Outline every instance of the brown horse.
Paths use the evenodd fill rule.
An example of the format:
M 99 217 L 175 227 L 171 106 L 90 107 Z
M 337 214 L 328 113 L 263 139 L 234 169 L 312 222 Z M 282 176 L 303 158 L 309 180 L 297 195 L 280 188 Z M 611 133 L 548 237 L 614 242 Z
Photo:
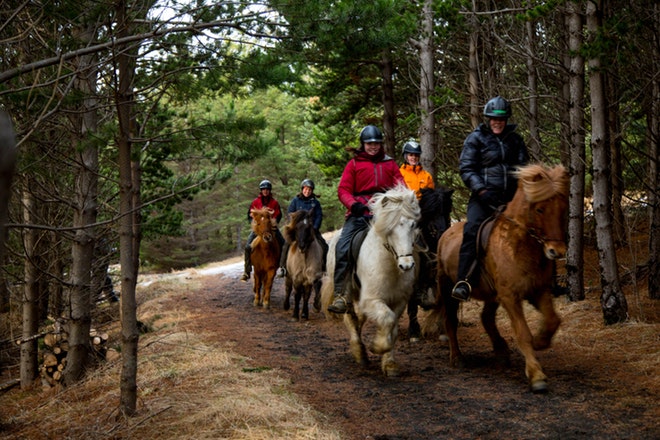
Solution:
M 270 299 L 272 287 L 275 275 L 279 262 L 281 249 L 275 233 L 276 221 L 272 216 L 273 212 L 270 208 L 251 209 L 252 220 L 251 224 L 252 230 L 256 236 L 251 246 L 251 260 L 254 271 L 254 306 L 262 305 L 267 310 L 270 306 Z
M 490 338 L 497 357 L 508 362 L 510 352 L 507 344 L 498 331 L 495 319 L 498 306 L 503 306 L 511 321 L 518 347 L 526 362 L 525 370 L 532 392 L 539 393 L 547 391 L 547 379 L 533 351 L 547 349 L 561 321 L 554 309 L 552 292 L 554 260 L 565 256 L 566 215 L 568 206 L 569 176 L 562 165 L 551 168 L 540 165 L 528 165 L 518 171 L 519 182 L 516 194 L 503 212 L 496 217 L 487 241 L 485 254 L 480 259 L 480 280 L 472 286 L 471 297 L 485 302 L 481 315 L 481 321 Z M 443 234 L 438 244 L 438 280 L 445 312 L 436 310 L 428 316 L 429 322 L 425 323 L 425 328 L 444 313 L 446 331 L 450 342 L 450 362 L 452 366 L 460 366 L 463 362 L 457 339 L 457 316 L 458 302 L 450 296 L 457 275 L 459 252 L 463 234 L 463 223 L 457 223 Z M 533 336 L 525 319 L 522 304 L 522 300 L 526 300 L 542 314 L 543 320 L 537 334 Z
M 295 289 L 293 320 L 298 321 L 301 317 L 306 320 L 309 318 L 309 308 L 308 304 L 313 288 L 316 293 L 313 307 L 318 311 L 320 307 L 319 302 L 320 281 L 323 274 L 323 249 L 316 237 L 316 232 L 313 225 L 312 210 L 300 210 L 291 214 L 289 222 L 285 227 L 284 232 L 285 239 L 291 244 L 288 251 L 287 264 L 287 273 L 285 281 L 285 295 L 284 310 L 290 310 L 290 295 Z M 302 314 L 300 308 L 300 301 L 302 300 Z

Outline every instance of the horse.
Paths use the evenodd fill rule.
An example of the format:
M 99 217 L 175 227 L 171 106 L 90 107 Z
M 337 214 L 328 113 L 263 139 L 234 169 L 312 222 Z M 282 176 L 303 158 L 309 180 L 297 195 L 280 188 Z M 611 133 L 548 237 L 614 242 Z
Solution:
M 399 368 L 394 358 L 393 350 L 398 337 L 398 326 L 399 320 L 412 294 L 418 266 L 415 257 L 415 248 L 419 230 L 416 225 L 420 217 L 420 210 L 415 192 L 401 184 L 383 193 L 375 193 L 367 205 L 374 214 L 356 259 L 355 272 L 352 282 L 347 282 L 348 293 L 352 300 L 348 313 L 342 315 L 350 337 L 350 351 L 356 362 L 365 367 L 368 365 L 368 354 L 362 338 L 363 325 L 368 321 L 375 324 L 376 330 L 369 348 L 374 354 L 381 355 L 381 368 L 385 376 L 398 376 Z M 321 292 L 323 310 L 327 311 L 328 305 L 332 302 L 334 291 L 335 248 L 340 234 L 336 233 L 330 244 L 327 263 L 327 271 L 324 277 Z M 335 315 L 326 312 L 326 317 L 339 318 Z
M 261 305 L 266 309 L 270 308 L 270 299 L 273 282 L 279 263 L 281 249 L 274 230 L 277 226 L 272 209 L 264 207 L 265 208 L 252 209 L 251 214 L 252 218 L 251 227 L 256 236 L 251 245 L 251 260 L 254 272 L 254 281 L 253 285 L 254 297 L 253 305 L 257 306 Z
M 420 250 L 420 268 L 416 288 L 422 290 L 424 295 L 428 295 L 429 288 L 437 302 L 436 265 L 436 251 L 439 238 L 451 225 L 450 215 L 452 208 L 452 198 L 453 190 L 441 186 L 437 189 L 429 188 L 420 189 L 421 195 L 419 202 L 421 213 L 419 225 L 424 244 Z M 418 308 L 421 304 L 417 295 L 412 295 L 407 308 L 409 322 L 408 335 L 410 341 L 415 342 L 419 340 L 421 334 L 421 330 L 418 318 Z
M 289 248 L 286 267 L 287 271 L 285 282 L 285 293 L 284 310 L 290 310 L 290 295 L 295 289 L 294 306 L 292 319 L 298 322 L 301 317 L 305 320 L 309 319 L 308 303 L 313 289 L 316 293 L 314 303 L 315 310 L 319 312 L 319 297 L 320 283 L 323 273 L 323 249 L 316 237 L 316 232 L 313 226 L 313 210 L 300 210 L 290 214 L 288 223 L 284 229 L 284 237 L 291 244 Z M 300 310 L 300 304 L 302 298 L 302 314 Z
M 472 285 L 471 297 L 485 302 L 481 313 L 481 322 L 491 341 L 496 357 L 508 364 L 510 352 L 496 325 L 496 313 L 500 305 L 505 309 L 511 322 L 518 348 L 525 360 L 525 371 L 532 393 L 547 393 L 547 379 L 533 351 L 547 349 L 560 323 L 560 319 L 553 306 L 553 267 L 556 260 L 563 257 L 566 252 L 566 216 L 568 207 L 569 177 L 564 167 L 560 165 L 551 168 L 541 164 L 531 164 L 517 170 L 518 184 L 514 197 L 499 214 L 495 214 L 490 233 L 480 233 L 480 244 L 485 246 L 485 253 L 480 258 L 480 279 Z M 452 226 L 443 234 L 438 243 L 437 260 L 437 276 L 444 308 L 437 309 L 428 315 L 424 327 L 443 316 L 448 339 L 450 364 L 455 367 L 463 366 L 463 359 L 457 340 L 457 317 L 458 301 L 451 297 L 451 291 L 457 277 L 458 263 L 464 223 L 460 222 Z M 528 301 L 542 314 L 542 322 L 536 335 L 532 335 L 525 318 L 522 303 L 523 299 Z

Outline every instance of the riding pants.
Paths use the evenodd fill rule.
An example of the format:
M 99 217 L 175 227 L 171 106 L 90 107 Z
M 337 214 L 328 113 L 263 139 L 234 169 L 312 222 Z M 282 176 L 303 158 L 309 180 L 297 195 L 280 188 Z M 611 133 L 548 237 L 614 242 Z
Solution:
M 480 226 L 485 220 L 493 214 L 494 209 L 479 201 L 478 195 L 472 194 L 468 202 L 467 209 L 467 220 L 464 226 L 463 239 L 459 253 L 459 260 L 457 281 L 465 280 L 469 282 L 473 281 L 478 275 L 478 271 L 475 270 L 476 266 L 477 248 L 477 237 Z
M 335 294 L 343 295 L 344 287 L 347 276 L 349 276 L 352 269 L 349 255 L 353 236 L 359 231 L 367 229 L 369 225 L 369 219 L 366 217 L 356 217 L 351 215 L 346 220 L 341 231 L 341 233 L 336 245 L 335 252 L 334 289 Z

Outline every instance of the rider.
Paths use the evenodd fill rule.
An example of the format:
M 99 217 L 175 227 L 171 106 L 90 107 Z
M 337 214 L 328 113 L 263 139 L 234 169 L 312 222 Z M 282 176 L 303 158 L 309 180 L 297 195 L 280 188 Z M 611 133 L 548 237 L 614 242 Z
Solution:
M 249 207 L 247 212 L 248 222 L 252 219 L 251 209 L 260 209 L 266 207 L 273 210 L 273 216 L 278 224 L 282 217 L 281 209 L 278 201 L 272 195 L 272 183 L 268 180 L 262 180 L 259 185 L 260 193 L 252 202 Z M 247 239 L 245 249 L 245 266 L 241 281 L 247 281 L 250 277 L 252 267 L 251 262 L 251 246 L 252 242 L 256 237 L 255 233 L 251 231 Z M 285 240 L 278 228 L 274 226 L 275 233 L 281 248 L 284 244 Z
M 402 153 L 404 162 L 400 167 L 400 171 L 408 188 L 415 191 L 418 199 L 422 196 L 421 189 L 426 188 L 435 189 L 434 181 L 432 176 L 428 171 L 424 170 L 420 162 L 420 158 L 422 151 L 420 144 L 411 139 L 404 144 Z M 426 274 L 421 274 L 418 278 L 419 285 L 415 286 L 415 294 L 420 305 L 425 309 L 431 308 L 435 302 L 429 299 L 423 286 L 427 283 L 423 280 Z M 421 263 L 420 267 L 426 267 L 428 262 L 423 253 L 422 255 L 425 261 Z
M 517 180 L 513 173 L 518 167 L 529 163 L 529 155 L 525 144 L 521 136 L 515 133 L 516 124 L 506 124 L 512 113 L 510 103 L 499 95 L 486 102 L 483 113 L 487 120 L 487 124 L 482 123 L 466 137 L 459 161 L 459 169 L 462 180 L 471 192 L 467 208 L 467 220 L 464 226 L 463 239 L 459 254 L 458 281 L 452 291 L 452 297 L 465 302 L 468 299 L 472 289 L 470 282 L 477 280 L 476 259 L 477 234 L 481 223 L 494 213 L 499 206 L 508 203 L 513 197 L 517 188 Z
M 421 189 L 425 188 L 429 188 L 433 189 L 435 187 L 433 178 L 430 173 L 426 171 L 420 163 L 420 158 L 422 151 L 420 144 L 413 140 L 409 140 L 404 144 L 402 153 L 404 161 L 400 168 L 400 171 L 408 188 L 416 191 L 417 198 L 421 199 Z
M 334 299 L 328 308 L 329 312 L 341 314 L 347 312 L 350 301 L 345 289 L 346 279 L 351 273 L 349 258 L 350 247 L 352 238 L 356 233 L 367 228 L 371 214 L 366 205 L 375 192 L 383 192 L 399 184 L 405 184 L 396 162 L 393 158 L 385 154 L 383 147 L 383 134 L 380 129 L 372 125 L 366 125 L 359 134 L 360 149 L 352 149 L 354 156 L 345 167 L 338 186 L 338 197 L 340 201 L 347 209 L 345 222 L 335 249 L 334 292 Z
M 323 271 L 325 271 L 325 263 L 328 249 L 328 245 L 322 235 L 320 229 L 323 217 L 322 208 L 317 196 L 314 192 L 315 186 L 314 182 L 310 179 L 304 179 L 301 183 L 301 192 L 292 199 L 288 207 L 287 213 L 290 214 L 300 210 L 312 210 L 313 220 L 313 226 L 317 240 L 318 240 L 323 250 Z M 277 277 L 284 277 L 286 274 L 286 268 L 287 256 L 290 243 L 286 241 L 282 250 L 280 261 L 280 266 L 277 272 Z

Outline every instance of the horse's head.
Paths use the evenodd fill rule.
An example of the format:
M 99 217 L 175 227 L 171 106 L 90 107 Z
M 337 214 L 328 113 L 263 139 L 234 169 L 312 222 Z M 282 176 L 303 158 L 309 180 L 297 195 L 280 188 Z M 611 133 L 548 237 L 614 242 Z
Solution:
M 290 214 L 288 223 L 285 229 L 285 234 L 288 241 L 291 242 L 295 241 L 299 250 L 303 253 L 309 247 L 315 238 L 315 232 L 313 226 L 313 210 L 300 210 Z
M 517 221 L 523 223 L 530 235 L 542 244 L 545 256 L 551 260 L 561 258 L 566 255 L 566 231 L 567 227 L 566 216 L 568 208 L 569 178 L 567 171 L 561 165 L 550 168 L 535 164 L 521 168 L 517 173 L 519 184 L 517 194 L 507 208 L 505 214 L 510 210 L 516 214 Z
M 372 225 L 373 229 L 381 238 L 384 245 L 396 259 L 398 268 L 402 271 L 407 271 L 413 268 L 415 264 L 413 253 L 413 249 L 419 230 L 416 225 L 420 218 L 420 208 L 415 193 L 402 184 L 384 193 L 379 193 L 373 196 L 369 202 L 369 207 L 374 214 Z
M 274 210 L 267 208 L 251 209 L 252 222 L 251 226 L 254 233 L 266 242 L 270 242 L 274 238 L 273 229 L 275 226 L 275 220 L 272 216 Z
M 454 190 L 441 187 L 436 189 L 428 188 L 424 188 L 420 190 L 421 194 L 419 201 L 421 212 L 421 219 L 419 223 L 420 228 L 425 241 L 429 248 L 434 251 L 437 247 L 437 243 L 440 237 L 450 226 L 450 215 L 452 208 L 452 195 Z

